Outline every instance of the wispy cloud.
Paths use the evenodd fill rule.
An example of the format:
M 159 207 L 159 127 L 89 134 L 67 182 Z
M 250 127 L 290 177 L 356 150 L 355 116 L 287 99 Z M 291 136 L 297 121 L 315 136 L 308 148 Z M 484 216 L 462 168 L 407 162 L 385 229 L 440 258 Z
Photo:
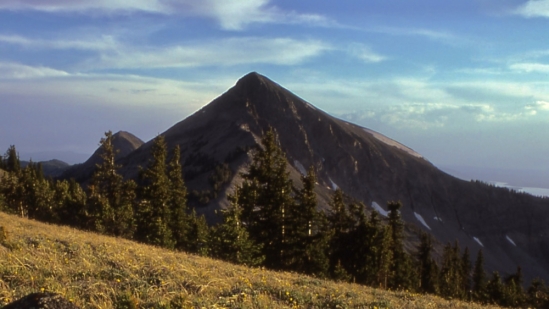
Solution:
M 240 30 L 253 23 L 280 23 L 301 24 L 321 26 L 325 26 L 335 23 L 324 16 L 316 14 L 299 13 L 294 11 L 285 11 L 276 6 L 270 4 L 270 0 L 247 0 L 235 1 L 213 0 L 186 0 L 179 4 L 172 4 L 177 11 L 182 12 L 186 9 L 196 15 L 208 17 L 218 20 L 222 28 L 228 30 Z
M 153 46 L 135 46 L 128 43 L 120 42 L 115 36 L 102 36 L 98 38 L 80 39 L 75 40 L 67 39 L 33 39 L 21 36 L 7 35 L 0 35 L 0 43 L 15 45 L 34 50 L 39 49 L 68 50 L 73 49 L 91 51 L 95 53 L 75 66 L 85 70 L 104 69 L 134 69 L 180 67 L 221 66 L 230 66 L 246 64 L 296 65 L 332 49 L 328 43 L 313 39 L 301 40 L 290 38 L 275 38 L 245 37 L 227 38 L 218 40 L 196 41 L 178 45 L 157 47 Z M 380 61 L 380 57 L 372 53 L 369 61 Z M 361 57 L 369 57 L 365 53 Z
M 205 42 L 197 42 L 191 45 L 179 45 L 166 48 L 146 48 L 140 49 L 129 47 L 106 53 L 102 53 L 98 62 L 94 60 L 92 65 L 108 68 L 155 68 L 178 67 L 221 66 L 231 66 L 243 64 L 259 64 L 292 65 L 299 64 L 332 48 L 322 41 L 312 40 L 297 40 L 289 38 L 266 38 L 246 37 L 244 38 L 230 38 L 221 40 Z
M 283 10 L 275 5 L 270 4 L 270 0 L 244 0 L 236 1 L 214 0 L 134 0 L 130 1 L 120 0 L 46 0 L 42 1 L 30 0 L 5 0 L 0 3 L 0 9 L 15 10 L 36 10 L 48 12 L 78 12 L 94 14 L 126 14 L 134 12 L 147 12 L 166 15 L 195 16 L 215 19 L 224 30 L 241 30 L 250 24 L 263 23 L 302 24 L 316 26 L 332 26 L 338 24 L 323 15 Z
M 365 45 L 361 44 L 354 44 L 349 47 L 349 53 L 353 56 L 365 62 L 370 63 L 374 63 L 381 62 L 388 59 L 387 58 L 387 57 L 374 52 L 371 48 Z
M 5 0 L 0 3 L 0 9 L 15 10 L 35 10 L 49 12 L 72 12 L 76 11 L 80 12 L 93 11 L 101 11 L 110 13 L 115 12 L 144 11 L 155 12 L 162 12 L 167 13 L 167 6 L 160 0 L 135 0 L 131 1 L 117 0 L 46 0 L 42 1 L 28 0 Z
M 514 71 L 524 72 L 529 73 L 535 72 L 540 73 L 549 73 L 549 64 L 537 63 L 516 63 L 511 65 L 510 64 L 510 69 Z
M 0 43 L 16 45 L 26 48 L 39 49 L 57 49 L 62 50 L 66 49 L 85 50 L 97 50 L 95 51 L 114 49 L 118 48 L 119 44 L 114 36 L 104 35 L 98 38 L 78 39 L 33 39 L 16 35 L 0 35 Z
M 516 14 L 521 15 L 528 18 L 537 17 L 544 17 L 549 18 L 549 0 L 530 0 L 525 3 L 513 11 Z
M 0 71 L 3 73 L 0 75 L 0 79 L 34 79 L 38 78 L 59 77 L 66 77 L 70 75 L 70 74 L 64 71 L 54 69 L 42 66 L 36 67 L 29 66 L 16 63 L 4 63 L 0 62 Z

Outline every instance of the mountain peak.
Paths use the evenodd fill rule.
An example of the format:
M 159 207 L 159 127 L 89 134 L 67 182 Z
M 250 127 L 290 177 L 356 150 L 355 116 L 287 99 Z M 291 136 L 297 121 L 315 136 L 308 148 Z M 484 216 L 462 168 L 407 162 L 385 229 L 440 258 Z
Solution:
M 278 92 L 284 88 L 277 83 L 266 77 L 256 72 L 250 72 L 238 80 L 234 88 L 235 90 L 246 93 L 256 93 L 261 92 L 266 90 L 270 92 Z
M 264 76 L 256 72 L 250 72 L 239 79 L 236 84 L 238 86 L 248 86 L 257 85 L 257 84 L 262 82 L 266 79 L 269 79 Z

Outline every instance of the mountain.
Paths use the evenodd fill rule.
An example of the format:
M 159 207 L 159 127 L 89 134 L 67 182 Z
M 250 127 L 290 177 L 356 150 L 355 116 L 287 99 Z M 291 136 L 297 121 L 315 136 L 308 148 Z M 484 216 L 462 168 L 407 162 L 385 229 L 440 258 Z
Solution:
M 90 179 L 96 167 L 96 164 L 102 163 L 101 154 L 101 148 L 99 147 L 90 158 L 83 163 L 74 165 L 63 172 L 59 178 L 66 179 L 74 178 L 77 182 L 85 182 Z M 115 160 L 120 160 L 144 144 L 143 141 L 131 133 L 123 131 L 119 131 L 113 135 L 113 147 L 118 151 L 115 156 Z
M 41 164 L 44 175 L 48 177 L 57 177 L 67 170 L 70 166 L 69 164 L 63 161 L 55 159 L 51 159 L 53 160 L 44 161 L 36 162 Z M 31 161 L 21 161 L 21 167 L 26 167 L 30 162 Z
M 339 187 L 351 198 L 365 203 L 369 210 L 376 209 L 384 214 L 386 201 L 401 200 L 404 206 L 401 211 L 409 236 L 408 249 L 412 249 L 420 230 L 431 233 L 440 245 L 457 240 L 462 248 L 468 247 L 474 260 L 478 250 L 483 249 L 487 270 L 498 270 L 505 275 L 515 271 L 520 264 L 526 280 L 539 276 L 549 280 L 549 199 L 544 199 L 479 182 L 469 182 L 451 176 L 440 170 L 415 151 L 379 133 L 331 116 L 300 98 L 264 76 L 252 72 L 239 80 L 235 86 L 209 104 L 163 133 L 169 148 L 181 145 L 181 159 L 187 184 L 191 193 L 190 201 L 197 211 L 206 215 L 211 222 L 215 220 L 214 211 L 228 204 L 226 197 L 241 180 L 239 173 L 245 170 L 251 158 L 252 149 L 257 146 L 263 134 L 271 127 L 276 130 L 289 162 L 288 167 L 295 185 L 300 186 L 299 176 L 310 166 L 314 166 L 318 179 L 317 190 L 320 208 L 325 208 L 334 189 Z M 152 140 L 117 161 L 123 166 L 121 172 L 127 177 L 136 179 L 139 166 L 147 166 Z M 219 171 L 229 171 L 216 186 L 218 192 L 213 192 L 212 185 Z

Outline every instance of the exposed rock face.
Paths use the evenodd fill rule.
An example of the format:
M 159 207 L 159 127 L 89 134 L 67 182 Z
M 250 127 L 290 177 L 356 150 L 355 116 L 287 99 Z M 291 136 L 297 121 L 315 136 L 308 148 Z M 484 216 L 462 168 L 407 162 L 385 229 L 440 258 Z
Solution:
M 2 309 L 80 309 L 78 307 L 58 294 L 46 292 L 44 293 L 33 293 L 26 296 L 3 307 Z
M 81 164 L 74 165 L 67 169 L 59 178 L 66 179 L 74 178 L 77 182 L 87 182 L 95 170 L 97 164 L 101 164 L 101 148 L 98 148 L 88 160 Z M 114 159 L 119 160 L 126 156 L 144 144 L 142 140 L 130 133 L 124 131 L 120 131 L 113 135 L 113 148 L 118 151 Z
M 320 207 L 325 207 L 334 189 L 339 187 L 352 198 L 364 202 L 370 209 L 377 208 L 383 212 L 387 201 L 398 200 L 403 202 L 402 217 L 413 229 L 429 232 L 441 243 L 459 241 L 461 248 L 468 247 L 474 259 L 478 250 L 483 248 L 487 270 L 498 270 L 504 275 L 515 270 L 517 265 L 521 265 L 526 279 L 539 276 L 549 281 L 549 199 L 542 199 L 479 183 L 462 181 L 441 171 L 412 149 L 369 129 L 335 118 L 316 108 L 262 75 L 250 73 L 239 80 L 235 86 L 209 104 L 163 133 L 170 150 L 178 144 L 182 148 L 181 160 L 189 189 L 198 191 L 211 189 L 208 179 L 218 164 L 227 163 L 234 175 L 216 196 L 194 204 L 198 211 L 214 219 L 213 210 L 228 205 L 226 196 L 241 180 L 237 173 L 246 169 L 251 157 L 250 149 L 256 147 L 264 132 L 273 127 L 279 135 L 281 146 L 287 156 L 291 176 L 296 185 L 300 186 L 299 177 L 309 166 L 314 166 L 318 179 L 317 191 Z M 121 172 L 127 177 L 136 178 L 139 166 L 147 166 L 152 142 L 148 142 L 119 161 L 123 166 Z

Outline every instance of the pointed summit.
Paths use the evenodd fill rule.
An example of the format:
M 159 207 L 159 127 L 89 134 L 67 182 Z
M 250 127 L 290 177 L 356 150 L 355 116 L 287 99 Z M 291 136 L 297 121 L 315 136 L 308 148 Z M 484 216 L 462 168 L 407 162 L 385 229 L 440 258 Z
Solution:
M 257 90 L 263 88 L 273 91 L 275 91 L 283 89 L 281 86 L 268 78 L 256 72 L 251 72 L 239 79 L 236 84 L 234 88 L 241 90 Z
M 73 178 L 78 181 L 82 182 L 89 179 L 95 170 L 97 164 L 102 163 L 101 154 L 101 147 L 96 149 L 96 150 L 88 160 L 81 164 L 74 165 L 69 168 L 62 174 L 60 178 L 67 179 Z M 119 131 L 113 135 L 113 148 L 117 151 L 115 157 L 116 161 L 122 159 L 145 143 L 143 141 L 131 133 L 124 131 Z

